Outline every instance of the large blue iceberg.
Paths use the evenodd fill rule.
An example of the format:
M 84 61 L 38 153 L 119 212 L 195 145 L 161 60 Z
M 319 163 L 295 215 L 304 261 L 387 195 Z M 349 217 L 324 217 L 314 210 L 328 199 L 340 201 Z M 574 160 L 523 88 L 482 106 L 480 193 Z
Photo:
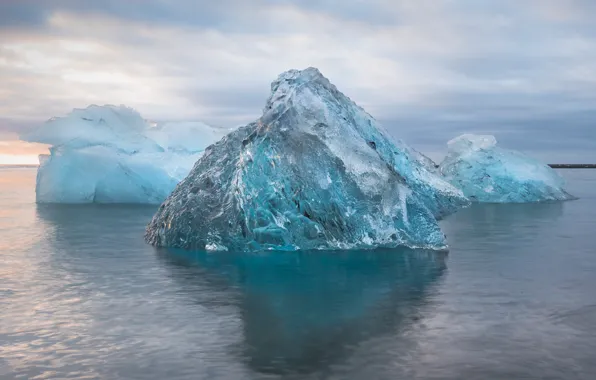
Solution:
M 500 203 L 518 203 L 567 200 L 575 198 L 564 190 L 564 181 L 555 170 L 544 164 L 519 152 L 498 147 L 494 136 L 465 134 L 448 142 L 448 155 L 440 165 L 440 172 L 450 183 L 461 189 L 468 198 L 475 202 Z
M 160 207 L 146 231 L 146 240 L 153 245 L 201 250 L 232 250 L 237 251 L 317 249 L 345 249 L 405 246 L 441 249 L 447 246 L 436 219 L 451 213 L 470 203 L 460 191 L 441 178 L 432 161 L 399 141 L 393 141 L 371 116 L 340 92 L 315 67 L 302 70 L 291 70 L 280 75 L 274 82 L 262 116 L 256 121 L 231 133 L 207 149 L 188 175 Z
M 39 128 L 22 136 L 23 140 L 51 145 L 49 155 L 41 155 L 36 184 L 36 198 L 38 203 L 136 203 L 159 204 L 168 196 L 178 183 L 187 175 L 206 147 L 223 136 L 229 131 L 210 127 L 199 122 L 184 122 L 153 125 L 145 120 L 133 109 L 122 106 L 93 106 L 74 110 L 65 117 L 51 119 Z

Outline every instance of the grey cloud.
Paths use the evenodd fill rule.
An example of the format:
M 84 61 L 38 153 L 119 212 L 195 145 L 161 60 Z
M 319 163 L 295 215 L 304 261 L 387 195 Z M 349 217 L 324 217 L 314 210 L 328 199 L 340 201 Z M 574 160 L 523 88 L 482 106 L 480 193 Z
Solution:
M 263 29 L 267 28 L 266 23 L 251 23 L 265 9 L 276 6 L 289 6 L 324 14 L 343 20 L 366 22 L 374 26 L 393 26 L 410 22 L 411 16 L 426 13 L 444 14 L 446 21 L 478 26 L 476 36 L 481 38 L 484 27 L 497 21 L 509 20 L 515 22 L 504 27 L 516 27 L 519 39 L 541 32 L 539 24 L 535 23 L 530 27 L 525 23 L 514 23 L 521 19 L 535 21 L 537 16 L 546 16 L 542 9 L 550 7 L 554 13 L 566 10 L 575 17 L 559 19 L 551 17 L 551 22 L 557 22 L 560 27 L 581 25 L 590 26 L 588 32 L 594 32 L 591 23 L 596 12 L 596 4 L 591 0 L 527 0 L 523 2 L 512 0 L 481 2 L 473 0 L 461 0 L 457 2 L 446 0 L 421 0 L 414 2 L 407 0 L 373 0 L 369 1 L 355 0 L 351 1 L 335 0 L 222 0 L 215 1 L 177 0 L 46 0 L 42 2 L 35 0 L 4 0 L 0 5 L 0 26 L 40 26 L 45 24 L 48 16 L 55 12 L 66 11 L 83 15 L 100 14 L 132 21 L 154 24 L 186 25 L 204 27 L 217 27 L 228 30 L 249 25 L 258 25 Z M 424 17 L 418 17 L 417 23 Z
M 451 139 L 465 133 L 490 134 L 496 136 L 499 146 L 506 148 L 518 150 L 542 160 L 551 163 L 580 162 L 596 162 L 596 130 L 593 122 L 596 118 L 596 112 L 559 115 L 550 119 L 520 120 L 503 121 L 495 122 L 489 120 L 473 121 L 448 121 L 426 120 L 422 118 L 391 120 L 382 120 L 383 125 L 394 135 L 398 136 L 416 148 L 428 154 L 436 161 L 442 160 L 447 150 L 446 142 Z
M 29 41 L 42 38 L 48 41 L 73 38 L 105 47 L 100 54 L 62 50 L 60 46 L 45 49 L 42 59 L 53 58 L 58 62 L 47 72 L 35 71 L 27 54 L 1 48 L 2 41 L 18 42 L 18 33 L 0 35 L 0 66 L 6 99 L 0 88 L 1 112 L 10 116 L 63 114 L 73 107 L 86 106 L 77 102 L 131 103 L 152 118 L 194 118 L 220 125 L 248 123 L 260 114 L 271 81 L 283 70 L 316 65 L 342 90 L 381 120 L 394 135 L 421 146 L 443 148 L 446 141 L 462 132 L 494 133 L 506 146 L 534 150 L 594 150 L 596 110 L 596 24 L 596 3 L 592 0 L 495 0 L 491 1 L 405 0 L 348 1 L 232 0 L 209 1 L 123 0 L 85 1 L 78 0 L 0 1 L 0 28 L 27 31 Z M 72 83 L 65 79 L 72 70 L 96 76 L 98 71 L 124 75 L 122 83 Z M 63 10 L 74 16 L 58 27 L 48 24 L 49 17 Z
M 368 22 L 375 25 L 392 25 L 400 21 L 394 14 L 387 12 L 385 7 L 379 6 L 384 4 L 391 4 L 387 1 L 368 1 L 358 0 L 354 1 L 328 0 L 300 0 L 296 1 L 288 0 L 277 1 L 273 0 L 269 0 L 268 4 L 277 4 L 292 5 L 304 9 L 308 9 L 314 12 L 322 13 L 346 20 L 355 21 Z
M 258 32 L 283 33 L 284 29 L 293 26 L 279 24 L 262 12 L 272 7 L 289 6 L 329 15 L 347 20 L 368 22 L 376 24 L 391 24 L 395 22 L 395 18 L 372 4 L 331 1 L 245 0 L 225 0 L 211 1 L 177 0 L 173 1 L 157 0 L 100 0 L 45 0 L 41 2 L 33 0 L 10 1 L 0 4 L 0 28 L 47 28 L 48 18 L 56 12 L 70 12 L 84 17 L 99 15 L 150 25 L 161 25 L 185 27 L 212 28 L 227 32 Z
M 149 23 L 167 22 L 175 24 L 185 23 L 192 24 L 206 22 L 217 18 L 217 13 L 225 7 L 228 0 L 221 0 L 217 2 L 178 1 L 142 0 L 131 0 L 127 1 L 113 0 L 96 1 L 92 0 L 46 0 L 42 2 L 34 0 L 6 1 L 0 5 L 0 25 L 7 27 L 13 26 L 22 27 L 37 27 L 45 25 L 49 16 L 55 12 L 66 11 L 85 15 L 96 13 L 117 17 L 133 21 L 139 21 Z
M 25 121 L 17 121 L 10 119 L 4 118 L 0 118 L 0 140 L 2 140 L 2 135 L 9 136 L 14 136 L 18 134 L 26 131 L 31 130 L 37 125 L 37 122 Z
M 200 104 L 209 111 L 202 115 L 203 122 L 218 126 L 245 124 L 258 118 L 261 114 L 267 97 L 269 93 L 269 84 L 263 86 L 228 88 L 196 89 L 190 89 L 186 93 L 186 97 L 191 103 Z
M 283 5 L 296 7 L 347 19 L 387 24 L 395 22 L 395 18 L 373 3 L 360 1 L 348 2 L 333 0 L 300 0 L 296 1 L 282 0 L 224 0 L 212 1 L 176 0 L 172 1 L 158 0 L 130 0 L 126 1 L 116 0 L 45 0 L 41 2 L 34 0 L 4 0 L 0 5 L 0 26 L 9 27 L 41 27 L 45 25 L 48 17 L 55 12 L 66 11 L 84 15 L 100 14 L 137 22 L 207 27 L 217 27 L 223 30 L 236 30 L 239 26 L 244 27 L 251 24 L 265 29 L 267 25 L 250 22 L 264 8 Z
M 48 8 L 43 5 L 36 7 L 34 1 L 28 0 L 16 1 L 18 0 L 5 0 L 0 3 L 0 28 L 17 28 L 21 27 L 26 28 L 35 28 L 45 25 L 47 18 L 51 12 L 51 8 Z

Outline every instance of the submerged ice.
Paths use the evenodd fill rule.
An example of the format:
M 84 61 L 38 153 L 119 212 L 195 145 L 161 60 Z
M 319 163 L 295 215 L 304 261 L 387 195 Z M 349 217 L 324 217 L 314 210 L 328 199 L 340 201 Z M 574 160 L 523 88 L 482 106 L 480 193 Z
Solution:
M 443 248 L 447 245 L 435 219 L 453 212 L 469 203 L 462 193 L 439 176 L 432 161 L 399 141 L 393 141 L 371 116 L 340 92 L 314 67 L 302 71 L 291 70 L 282 74 L 274 81 L 262 116 L 256 121 L 234 131 L 207 149 L 188 175 L 160 207 L 147 229 L 146 240 L 153 245 L 203 250 L 254 250 L 339 249 L 406 246 Z
M 465 195 L 475 202 L 506 203 L 516 203 L 563 200 L 574 198 L 564 190 L 564 180 L 550 167 L 519 152 L 498 147 L 495 137 L 488 135 L 475 135 L 465 134 L 448 142 L 448 155 L 440 166 L 440 171 L 449 182 L 462 190 Z
M 23 140 L 51 145 L 50 155 L 41 155 L 36 184 L 36 198 L 38 203 L 143 203 L 160 204 L 188 173 L 205 148 L 228 132 L 199 123 L 168 123 L 153 127 L 131 108 L 120 106 L 91 106 L 83 109 L 75 109 L 65 117 L 52 119 L 34 131 L 22 136 Z

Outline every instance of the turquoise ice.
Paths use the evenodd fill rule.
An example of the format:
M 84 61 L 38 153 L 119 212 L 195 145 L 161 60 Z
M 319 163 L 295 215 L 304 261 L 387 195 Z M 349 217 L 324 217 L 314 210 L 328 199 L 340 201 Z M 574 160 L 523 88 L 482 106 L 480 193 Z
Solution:
M 440 166 L 440 171 L 449 182 L 462 190 L 469 199 L 475 202 L 500 203 L 518 203 L 548 201 L 557 201 L 573 199 L 571 195 L 564 190 L 564 180 L 558 173 L 547 165 L 540 162 L 519 152 L 498 147 L 494 136 L 465 134 L 448 142 L 449 153 Z
M 99 106 L 93 105 L 83 109 L 76 109 L 66 116 L 52 119 L 33 131 L 22 136 L 23 140 L 51 145 L 50 155 L 41 155 L 36 184 L 36 198 L 38 203 L 137 203 L 160 204 L 188 173 L 206 147 L 224 135 L 227 131 L 217 129 L 198 122 L 182 122 L 154 125 L 143 119 L 139 113 L 125 106 Z
M 274 82 L 262 116 L 256 121 L 231 133 L 207 149 L 188 175 L 160 207 L 147 229 L 146 240 L 153 245 L 191 249 L 253 251 L 264 250 L 349 249 L 405 246 L 441 249 L 447 246 L 436 219 L 454 212 L 469 203 L 460 191 L 439 176 L 432 161 L 400 141 L 394 141 L 371 116 L 340 92 L 315 67 L 302 70 L 291 70 L 280 75 Z

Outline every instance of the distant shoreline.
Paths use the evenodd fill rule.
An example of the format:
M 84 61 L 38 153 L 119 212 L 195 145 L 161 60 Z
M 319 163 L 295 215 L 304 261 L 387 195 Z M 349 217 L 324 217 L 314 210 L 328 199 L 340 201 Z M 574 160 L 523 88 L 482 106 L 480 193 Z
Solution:
M 558 169 L 596 169 L 596 164 L 549 164 L 550 167 Z

